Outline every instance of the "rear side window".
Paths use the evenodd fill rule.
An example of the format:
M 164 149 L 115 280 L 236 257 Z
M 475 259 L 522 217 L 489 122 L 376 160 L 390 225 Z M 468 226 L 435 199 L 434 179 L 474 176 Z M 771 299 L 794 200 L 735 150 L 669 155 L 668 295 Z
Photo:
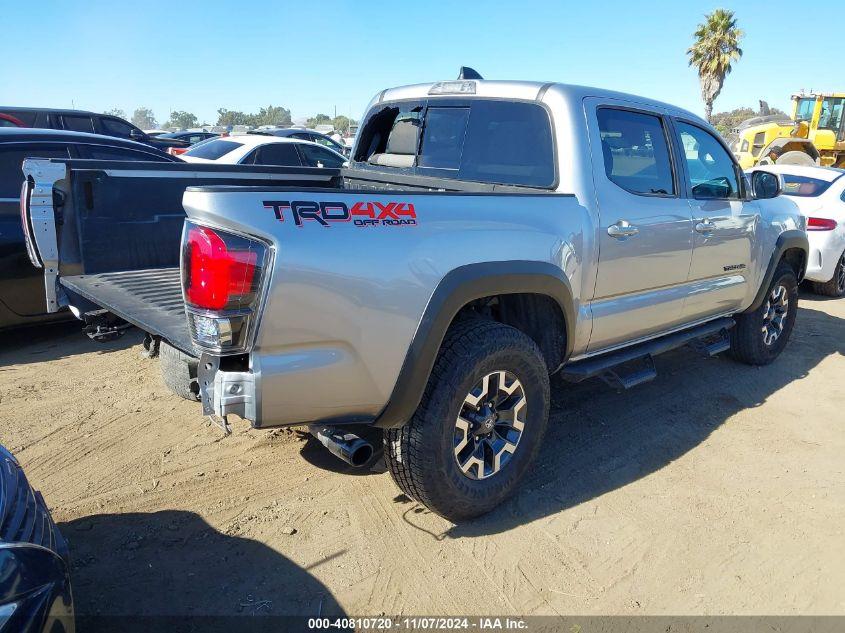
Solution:
M 295 143 L 272 143 L 261 146 L 253 151 L 247 159 L 243 161 L 246 164 L 281 166 L 301 166 L 300 160 L 295 147 Z
M 212 140 L 193 147 L 184 154 L 199 158 L 213 160 L 218 159 L 243 145 L 234 141 L 222 140 Z
M 90 116 L 66 115 L 62 115 L 64 129 L 80 132 L 84 132 L 93 133 L 94 131 L 92 120 Z
M 675 190 L 671 162 L 664 126 L 660 116 L 610 108 L 598 108 L 597 113 L 605 172 L 609 180 L 620 187 L 632 193 L 649 195 L 675 195 Z
M 23 181 L 22 163 L 25 158 L 70 158 L 66 146 L 54 145 L 42 145 L 34 144 L 26 147 L 0 148 L 0 198 L 17 198 L 20 194 Z
M 783 174 L 785 184 L 783 193 L 787 195 L 798 197 L 815 197 L 820 195 L 826 191 L 832 183 L 828 181 L 795 175 Z

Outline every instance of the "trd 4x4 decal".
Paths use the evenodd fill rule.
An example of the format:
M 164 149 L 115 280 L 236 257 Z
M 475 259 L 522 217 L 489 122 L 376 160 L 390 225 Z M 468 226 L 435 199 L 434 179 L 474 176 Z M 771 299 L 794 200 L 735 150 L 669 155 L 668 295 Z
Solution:
M 273 210 L 275 217 L 280 221 L 284 221 L 286 214 L 290 214 L 295 224 L 300 227 L 307 221 L 315 221 L 326 228 L 332 223 L 352 222 L 356 226 L 408 226 L 417 224 L 415 211 L 413 203 L 399 202 L 356 202 L 350 209 L 344 202 L 288 201 L 263 201 L 263 207 Z

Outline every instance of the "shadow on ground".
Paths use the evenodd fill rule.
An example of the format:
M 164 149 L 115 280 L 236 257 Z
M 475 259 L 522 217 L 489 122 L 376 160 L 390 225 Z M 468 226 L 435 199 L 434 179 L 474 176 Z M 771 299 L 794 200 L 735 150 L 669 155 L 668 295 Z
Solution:
M 83 332 L 83 324 L 74 318 L 73 320 L 22 327 L 0 331 L 0 371 L 6 366 L 17 364 L 25 364 L 51 361 L 72 356 L 77 354 L 94 352 L 107 353 L 127 348 L 142 343 L 144 336 L 142 331 L 132 328 L 121 338 L 105 343 L 99 343 L 92 340 Z
M 751 367 L 734 362 L 726 355 L 705 359 L 686 347 L 656 358 L 658 377 L 652 382 L 628 391 L 615 392 L 596 379 L 576 385 L 553 379 L 550 423 L 544 446 L 537 462 L 513 499 L 482 518 L 453 527 L 439 537 L 461 538 L 498 533 L 572 507 L 630 483 L 655 472 L 698 445 L 729 418 L 741 410 L 759 406 L 773 394 L 793 381 L 802 379 L 825 358 L 833 354 L 845 355 L 845 320 L 814 309 L 800 308 L 792 340 L 779 359 L 769 366 Z M 400 496 L 396 503 L 408 502 Z
M 258 541 L 219 533 L 196 514 L 182 511 L 162 511 L 153 513 L 108 514 L 84 517 L 58 526 L 71 545 L 73 591 L 79 631 L 219 630 L 224 631 L 297 630 L 307 617 L 344 615 L 331 592 L 307 571 Z

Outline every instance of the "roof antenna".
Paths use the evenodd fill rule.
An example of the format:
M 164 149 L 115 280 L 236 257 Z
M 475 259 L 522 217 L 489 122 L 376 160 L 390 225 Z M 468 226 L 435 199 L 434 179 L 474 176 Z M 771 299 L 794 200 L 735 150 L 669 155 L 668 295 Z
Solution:
M 483 78 L 477 71 L 470 67 L 461 66 L 459 71 L 458 80 L 482 80 Z

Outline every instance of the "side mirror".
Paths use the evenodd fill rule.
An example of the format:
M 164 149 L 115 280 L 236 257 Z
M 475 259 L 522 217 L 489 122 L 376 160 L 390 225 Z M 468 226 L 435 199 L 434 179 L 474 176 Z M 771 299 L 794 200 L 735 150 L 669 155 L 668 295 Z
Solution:
M 764 199 L 770 199 L 778 196 L 784 191 L 784 184 L 783 177 L 779 174 L 774 173 L 761 170 L 755 170 L 751 175 L 751 187 L 752 197 L 759 200 Z
M 130 129 L 130 138 L 134 140 L 147 140 L 147 135 L 141 131 L 136 129 Z

